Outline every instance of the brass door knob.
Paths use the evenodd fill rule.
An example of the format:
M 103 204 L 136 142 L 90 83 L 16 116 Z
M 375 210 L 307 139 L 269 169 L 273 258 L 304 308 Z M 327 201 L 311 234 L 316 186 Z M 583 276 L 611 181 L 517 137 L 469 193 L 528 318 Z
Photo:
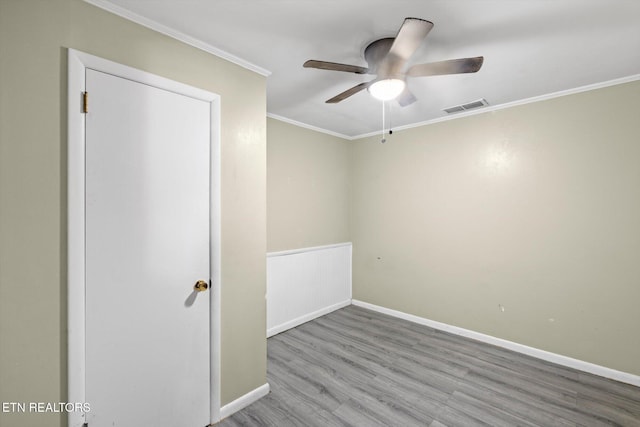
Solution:
M 202 280 L 198 280 L 194 286 L 194 290 L 198 292 L 202 292 L 207 290 L 208 288 L 208 284 L 206 281 Z

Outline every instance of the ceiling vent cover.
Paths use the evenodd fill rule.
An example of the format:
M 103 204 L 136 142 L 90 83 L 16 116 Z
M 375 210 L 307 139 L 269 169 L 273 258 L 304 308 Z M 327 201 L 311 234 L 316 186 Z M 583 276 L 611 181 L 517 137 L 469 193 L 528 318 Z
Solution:
M 442 109 L 447 113 L 450 114 L 458 112 L 470 110 L 489 105 L 487 101 L 483 97 L 481 99 L 463 104 L 458 105 Z

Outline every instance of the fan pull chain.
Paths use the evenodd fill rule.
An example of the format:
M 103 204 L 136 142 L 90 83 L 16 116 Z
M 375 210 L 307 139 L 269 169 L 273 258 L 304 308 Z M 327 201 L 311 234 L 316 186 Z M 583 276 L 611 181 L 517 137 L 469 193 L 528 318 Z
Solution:
M 382 134 L 381 143 L 385 143 L 386 142 L 385 133 L 385 103 L 386 102 L 382 101 Z
M 386 127 L 385 110 L 386 102 L 382 100 L 382 126 L 381 143 L 385 143 L 386 142 L 386 138 L 385 136 L 387 132 L 385 131 Z M 389 121 L 388 134 L 390 135 L 393 133 L 391 129 L 391 115 L 389 110 Z

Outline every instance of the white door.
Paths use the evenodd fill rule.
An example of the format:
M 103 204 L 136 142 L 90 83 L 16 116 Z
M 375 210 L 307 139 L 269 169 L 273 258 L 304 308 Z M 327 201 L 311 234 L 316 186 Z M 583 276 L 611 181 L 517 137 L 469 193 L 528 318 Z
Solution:
M 87 69 L 86 88 L 89 95 L 89 112 L 86 116 L 86 380 L 86 401 L 92 406 L 85 419 L 90 427 L 113 426 L 202 427 L 210 423 L 210 300 L 208 291 L 196 292 L 193 285 L 199 280 L 210 281 L 210 103 L 101 72 Z

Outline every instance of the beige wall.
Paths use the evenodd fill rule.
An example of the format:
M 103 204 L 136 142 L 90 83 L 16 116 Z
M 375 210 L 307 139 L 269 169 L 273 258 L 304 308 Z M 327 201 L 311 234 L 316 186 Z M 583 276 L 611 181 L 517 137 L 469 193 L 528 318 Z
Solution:
M 74 48 L 220 94 L 222 103 L 222 402 L 227 403 L 266 382 L 265 303 L 266 200 L 266 121 L 265 78 L 242 68 L 103 11 L 78 0 L 0 0 L 0 353 L 0 401 L 57 402 L 66 399 L 66 146 L 66 48 Z M 15 416 L 0 413 L 2 426 L 59 425 L 64 420 L 57 415 Z
M 355 141 L 353 157 L 352 237 L 354 245 L 354 298 L 638 375 L 640 375 L 640 343 L 638 339 L 640 287 L 640 82 L 635 82 L 468 117 L 394 133 L 383 146 L 376 137 Z
M 267 184 L 267 220 L 268 252 L 317 246 L 350 241 L 349 224 L 350 186 L 350 165 L 351 143 L 344 139 L 289 124 L 273 119 L 267 119 L 267 167 L 268 171 Z

